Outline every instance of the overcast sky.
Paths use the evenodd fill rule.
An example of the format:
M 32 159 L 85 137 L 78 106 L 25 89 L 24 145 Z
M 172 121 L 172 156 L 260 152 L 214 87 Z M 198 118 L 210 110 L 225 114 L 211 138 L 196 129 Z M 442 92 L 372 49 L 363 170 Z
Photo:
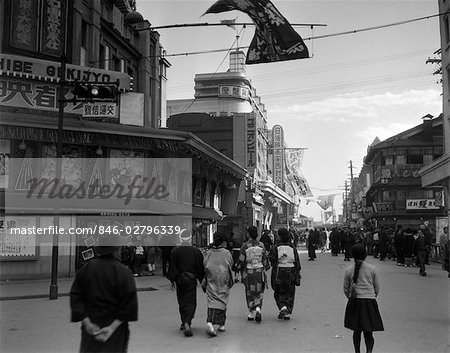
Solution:
M 308 38 L 375 27 L 438 14 L 438 0 L 377 0 L 333 1 L 273 0 L 273 4 L 290 23 L 326 24 L 326 27 L 294 27 L 304 40 L 313 58 L 267 64 L 247 65 L 247 74 L 266 107 L 269 127 L 278 124 L 283 126 L 288 147 L 306 147 L 303 165 L 303 171 L 315 195 L 344 192 L 340 189 L 349 177 L 349 161 L 353 160 L 354 174 L 358 174 L 368 147 L 377 136 L 383 140 L 421 123 L 424 115 L 438 116 L 442 110 L 441 89 L 433 72 L 438 68 L 426 62 L 440 46 L 439 22 L 437 17 L 390 27 L 312 40 Z M 169 55 L 230 48 L 235 41 L 237 32 L 228 27 L 192 27 L 194 28 L 159 29 L 161 43 L 166 50 L 172 67 L 168 70 L 168 99 L 194 98 L 194 74 L 227 71 L 229 63 L 226 52 L 177 56 Z M 154 26 L 173 24 L 206 22 L 216 23 L 221 20 L 237 18 L 236 22 L 251 22 L 247 15 L 236 11 L 201 16 L 215 1 L 199 0 L 195 1 L 179 0 L 137 0 L 137 10 Z M 240 33 L 239 45 L 248 46 L 253 38 L 254 26 L 249 26 Z

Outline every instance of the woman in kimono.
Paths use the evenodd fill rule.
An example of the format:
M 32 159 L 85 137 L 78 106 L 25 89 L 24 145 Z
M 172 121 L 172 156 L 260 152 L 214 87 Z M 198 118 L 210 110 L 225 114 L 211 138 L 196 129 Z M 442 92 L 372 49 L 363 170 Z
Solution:
M 230 251 L 226 249 L 227 239 L 223 233 L 217 232 L 214 235 L 214 240 L 211 249 L 208 250 L 204 258 L 205 277 L 202 283 L 202 287 L 207 296 L 207 333 L 211 336 L 217 336 L 215 326 L 218 326 L 218 331 L 225 331 L 226 311 L 229 298 L 229 293 L 233 283 L 232 272 L 233 260 Z
M 301 266 L 297 250 L 290 243 L 289 234 L 287 228 L 280 228 L 278 231 L 278 235 L 280 242 L 277 246 L 272 249 L 270 255 L 270 260 L 272 267 L 271 284 L 274 291 L 274 297 L 279 310 L 278 320 L 279 319 L 289 320 L 293 310 L 295 295 L 295 286 L 300 286 L 300 274 Z
M 82 322 L 80 352 L 127 352 L 130 333 L 128 321 L 137 321 L 138 315 L 138 305 L 135 281 L 130 270 L 119 261 L 120 255 L 120 246 L 111 246 L 122 242 L 118 235 L 99 238 L 99 245 L 96 249 L 99 257 L 88 262 L 78 270 L 70 292 L 71 322 Z
M 267 278 L 266 271 L 270 268 L 264 244 L 257 240 L 258 233 L 256 226 L 251 226 L 247 229 L 249 240 L 242 245 L 239 256 L 238 263 L 238 268 L 241 272 L 242 282 L 245 286 L 246 298 L 249 313 L 247 317 L 249 321 L 255 320 L 259 324 L 262 319 L 261 312 L 263 300 L 263 294 L 267 284 Z

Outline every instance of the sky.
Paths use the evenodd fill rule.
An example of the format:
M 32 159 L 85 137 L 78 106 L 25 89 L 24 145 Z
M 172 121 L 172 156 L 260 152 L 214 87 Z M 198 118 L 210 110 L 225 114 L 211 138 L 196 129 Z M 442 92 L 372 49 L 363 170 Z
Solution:
M 302 169 L 315 196 L 334 193 L 342 195 L 345 181 L 350 179 L 350 161 L 352 161 L 354 177 L 359 174 L 367 148 L 376 137 L 383 140 L 422 123 L 421 118 L 428 114 L 438 116 L 442 111 L 441 88 L 434 73 L 437 67 L 426 62 L 440 46 L 439 22 L 437 17 L 389 27 L 359 32 L 359 30 L 406 21 L 438 14 L 438 0 L 355 0 L 351 1 L 333 0 L 271 0 L 279 11 L 291 24 L 326 24 L 326 26 L 314 26 L 294 27 L 304 40 L 311 58 L 266 64 L 246 65 L 246 73 L 266 107 L 269 128 L 277 124 L 283 126 L 287 147 L 306 147 Z M 194 98 L 194 74 L 224 72 L 230 67 L 227 52 L 174 56 L 170 55 L 229 48 L 235 44 L 236 34 L 239 33 L 239 45 L 248 46 L 253 38 L 254 26 L 237 26 L 237 31 L 225 26 L 164 29 L 157 30 L 171 66 L 168 71 L 167 99 Z M 252 22 L 246 14 L 236 11 L 201 16 L 216 1 L 202 0 L 137 0 L 137 11 L 154 26 L 202 22 L 217 23 L 221 20 L 236 18 L 236 22 Z M 356 33 L 313 39 L 309 38 L 339 33 L 356 30 Z

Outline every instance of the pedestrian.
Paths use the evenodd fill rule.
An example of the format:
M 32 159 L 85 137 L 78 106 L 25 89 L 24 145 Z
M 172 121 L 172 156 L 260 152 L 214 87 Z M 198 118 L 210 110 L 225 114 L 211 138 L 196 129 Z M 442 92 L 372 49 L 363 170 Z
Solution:
M 377 228 L 374 230 L 373 237 L 373 256 L 374 258 L 378 258 L 379 252 L 380 254 L 379 239 L 379 228 Z
M 355 243 L 355 238 L 353 232 L 346 227 L 344 231 L 344 244 L 345 248 L 344 257 L 344 261 L 350 261 L 351 259 L 351 249 L 352 247 Z
M 447 235 L 447 239 L 442 250 L 441 250 L 443 254 L 442 253 L 443 259 L 443 269 L 447 271 L 448 273 L 448 278 L 450 278 L 450 263 L 449 265 L 450 259 L 450 240 Z
M 427 249 L 426 247 L 424 233 L 423 235 L 422 229 L 418 229 L 416 235 L 416 240 L 415 238 L 413 250 L 420 268 L 418 273 L 422 276 L 426 276 L 427 274 L 425 270 L 425 261 Z
M 338 256 L 338 254 L 340 250 L 340 233 L 337 228 L 333 228 L 330 234 L 330 242 L 331 252 L 332 256 Z
M 404 258 L 405 258 L 405 267 L 409 267 L 413 266 L 413 258 L 414 238 L 413 231 L 409 228 L 407 228 L 404 233 L 403 242 L 403 246 L 402 246 Z
M 121 238 L 118 234 L 100 237 L 96 251 L 100 256 L 88 262 L 78 270 L 70 291 L 71 322 L 82 322 L 80 352 L 127 352 L 130 332 L 128 322 L 138 320 L 138 304 L 135 281 L 129 268 L 120 262 Z
M 271 282 L 272 289 L 274 290 L 274 296 L 279 312 L 278 319 L 289 320 L 293 310 L 295 295 L 295 287 L 300 285 L 301 276 L 300 274 L 301 266 L 297 250 L 290 243 L 289 234 L 286 228 L 279 228 L 278 233 L 280 243 L 275 247 L 272 250 L 269 257 L 272 267 Z
M 154 276 L 155 275 L 156 267 L 156 246 L 146 246 L 145 248 L 144 255 L 147 265 L 149 274 L 150 276 Z
M 141 236 L 137 236 L 134 247 L 133 246 L 134 251 L 133 260 L 133 276 L 138 277 L 136 276 L 141 276 L 143 273 L 143 266 L 146 262 L 145 253 L 144 248 L 142 244 L 142 240 Z
M 373 253 L 374 240 L 373 236 L 373 232 L 371 229 L 367 229 L 365 232 L 365 242 L 367 254 L 371 256 Z
M 171 252 L 174 247 L 175 246 L 163 245 L 165 246 L 160 246 L 161 253 L 162 267 L 162 272 L 163 276 L 167 277 L 170 262 L 170 258 Z
M 326 252 L 327 236 L 327 232 L 326 234 L 325 228 L 322 228 L 319 234 L 319 240 L 321 251 L 322 253 Z
M 168 274 L 167 278 L 171 281 L 171 290 L 176 289 L 177 298 L 181 322 L 180 330 L 184 330 L 184 335 L 190 338 L 193 334 L 191 326 L 195 314 L 197 303 L 197 280 L 201 283 L 204 277 L 203 253 L 198 248 L 191 245 L 192 236 L 184 232 L 180 235 L 181 245 L 176 247 L 172 250 Z
M 364 261 L 367 255 L 363 244 L 356 244 L 351 248 L 351 253 L 354 260 L 354 264 L 345 270 L 343 290 L 348 300 L 346 307 L 344 321 L 344 326 L 349 329 L 353 330 L 353 342 L 355 353 L 360 353 L 361 333 L 363 333 L 367 352 L 372 353 L 374 345 L 373 331 L 384 331 L 384 327 L 376 299 L 379 293 L 379 283 L 377 273 L 374 266 Z
M 261 312 L 262 308 L 264 291 L 267 285 L 267 277 L 266 272 L 270 267 L 264 244 L 257 240 L 258 234 L 256 226 L 249 226 L 247 232 L 249 239 L 241 246 L 238 262 L 238 268 L 241 272 L 241 280 L 245 287 L 246 299 L 248 310 L 249 312 L 247 318 L 250 321 L 254 320 L 258 323 L 262 321 L 262 316 Z
M 419 226 L 424 236 L 425 252 L 425 257 L 424 261 L 425 265 L 430 265 L 429 259 L 431 251 L 431 246 L 433 242 L 433 235 L 431 231 L 423 224 Z
M 397 265 L 400 266 L 404 266 L 405 262 L 404 252 L 403 247 L 404 239 L 404 235 L 401 224 L 400 226 L 399 224 L 395 233 L 394 242 L 397 260 Z
M 267 252 L 269 253 L 273 245 L 272 239 L 271 238 L 269 234 L 271 232 L 268 230 L 264 230 L 261 236 L 260 240 L 264 245 Z
M 386 227 L 383 226 L 380 230 L 378 234 L 379 236 L 379 247 L 380 257 L 380 261 L 385 261 L 387 256 L 388 250 L 388 233 Z
M 211 336 L 217 336 L 216 327 L 222 332 L 225 331 L 226 311 L 229 298 L 230 288 L 234 285 L 232 271 L 233 261 L 231 253 L 226 247 L 226 242 L 225 233 L 215 232 L 213 238 L 213 247 L 207 251 L 204 258 L 205 276 L 202 282 L 203 291 L 207 294 L 207 333 Z
M 309 258 L 308 261 L 314 261 L 316 258 L 315 250 L 318 245 L 319 239 L 319 234 L 317 230 L 316 229 L 312 229 L 309 233 L 308 238 L 308 254 Z

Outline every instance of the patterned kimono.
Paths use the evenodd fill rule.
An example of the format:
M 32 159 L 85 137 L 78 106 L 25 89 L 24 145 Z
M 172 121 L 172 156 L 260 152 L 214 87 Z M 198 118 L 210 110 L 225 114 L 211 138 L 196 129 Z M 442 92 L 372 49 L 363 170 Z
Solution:
M 270 261 L 272 265 L 271 285 L 274 291 L 274 297 L 278 308 L 280 311 L 282 307 L 286 306 L 289 314 L 292 314 L 295 296 L 295 286 L 299 284 L 301 267 L 298 252 L 289 243 L 282 243 L 273 248 L 270 254 Z
M 230 251 L 222 247 L 214 247 L 208 250 L 204 258 L 205 276 L 204 283 L 201 285 L 206 288 L 208 312 L 207 322 L 211 322 L 212 324 L 225 325 L 226 315 L 226 310 L 229 298 L 230 289 L 233 284 L 232 272 L 233 260 Z
M 270 267 L 264 244 L 259 241 L 254 239 L 251 239 L 242 245 L 239 256 L 238 263 L 238 267 L 241 271 L 242 281 L 245 287 L 247 304 L 249 311 L 254 311 L 258 307 L 262 308 L 264 290 L 267 286 L 267 277 L 266 272 Z

